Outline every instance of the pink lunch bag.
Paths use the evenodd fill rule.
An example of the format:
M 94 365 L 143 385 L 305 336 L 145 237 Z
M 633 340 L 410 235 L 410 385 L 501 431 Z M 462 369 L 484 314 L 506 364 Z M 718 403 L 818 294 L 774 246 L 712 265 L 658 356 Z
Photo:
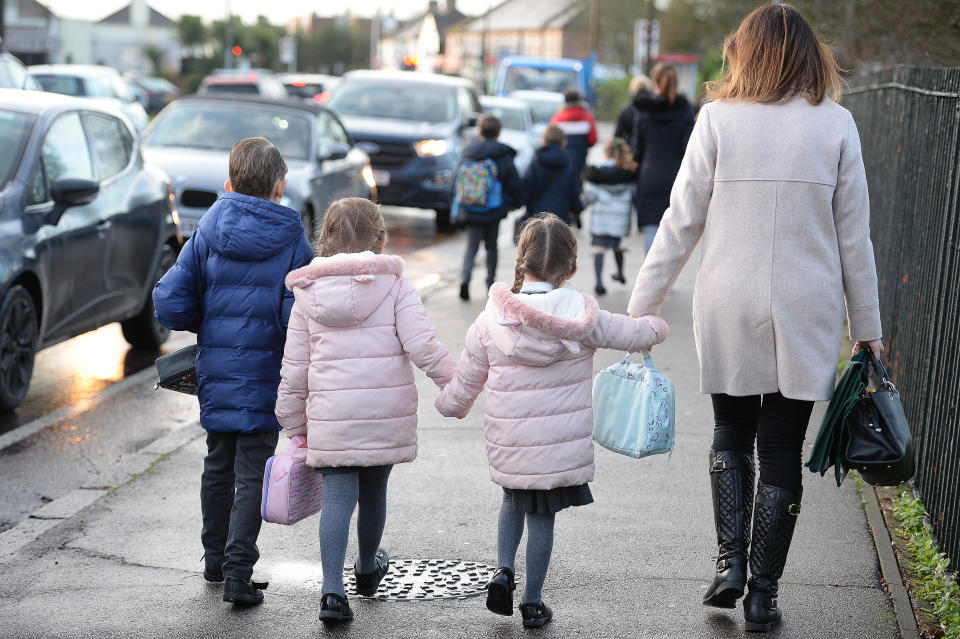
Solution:
M 322 475 L 306 463 L 306 437 L 302 435 L 295 435 L 281 454 L 270 457 L 266 465 L 263 483 L 261 510 L 262 519 L 267 522 L 288 525 L 293 524 L 320 511 L 322 503 Z

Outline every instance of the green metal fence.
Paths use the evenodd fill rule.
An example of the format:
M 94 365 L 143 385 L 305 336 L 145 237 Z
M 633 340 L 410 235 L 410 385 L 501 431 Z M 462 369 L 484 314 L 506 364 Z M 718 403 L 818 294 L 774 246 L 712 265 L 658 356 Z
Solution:
M 880 283 L 880 297 L 889 372 L 900 390 L 917 447 L 918 472 L 915 483 L 929 512 L 937 540 L 947 555 L 960 563 L 960 417 L 957 404 L 960 397 L 960 179 L 960 68 L 926 68 L 898 67 L 853 80 L 841 103 L 852 111 L 860 132 L 871 200 L 871 225 Z

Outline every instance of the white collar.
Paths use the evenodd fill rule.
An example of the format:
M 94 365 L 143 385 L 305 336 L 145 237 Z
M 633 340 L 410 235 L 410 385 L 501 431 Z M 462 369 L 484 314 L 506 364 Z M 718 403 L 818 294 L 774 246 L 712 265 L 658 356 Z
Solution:
M 525 282 L 522 286 L 520 293 L 544 293 L 552 291 L 555 287 L 549 282 L 531 281 L 533 282 Z

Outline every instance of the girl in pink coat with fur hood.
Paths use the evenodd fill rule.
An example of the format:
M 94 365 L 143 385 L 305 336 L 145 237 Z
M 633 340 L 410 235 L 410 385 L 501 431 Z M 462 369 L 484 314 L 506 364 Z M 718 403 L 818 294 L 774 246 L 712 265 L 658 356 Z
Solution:
M 600 310 L 595 299 L 562 286 L 576 271 L 577 240 L 570 228 L 555 215 L 547 214 L 528 221 L 519 239 L 513 290 L 500 283 L 492 286 L 488 305 L 467 332 L 465 348 L 452 381 L 445 387 L 435 405 L 443 415 L 464 417 L 485 385 L 487 389 L 485 435 L 491 479 L 504 489 L 498 527 L 498 569 L 488 586 L 487 608 L 498 614 L 513 615 L 514 564 L 525 521 L 528 529 L 525 594 L 519 608 L 526 628 L 541 627 L 552 618 L 552 610 L 543 604 L 541 593 L 552 550 L 555 512 L 594 501 L 587 483 L 594 479 L 592 395 L 593 357 L 596 348 L 612 348 L 631 352 L 649 348 L 667 338 L 668 328 L 664 320 L 652 315 L 634 319 Z
M 307 434 L 307 462 L 324 475 L 322 506 L 319 528 L 323 577 L 320 619 L 329 624 L 354 618 L 346 598 L 342 577 L 351 517 L 359 502 L 358 529 L 359 556 L 354 568 L 357 593 L 372 597 L 389 568 L 389 559 L 379 546 L 385 522 L 387 481 L 393 464 L 413 461 L 417 452 L 417 394 L 411 360 L 441 387 L 450 381 L 456 364 L 438 341 L 416 289 L 403 275 L 403 259 L 381 254 L 387 238 L 380 207 L 363 198 L 347 198 L 335 202 L 327 209 L 318 244 L 320 256 L 307 266 L 291 272 L 285 280 L 295 297 L 288 328 L 275 415 L 289 435 Z

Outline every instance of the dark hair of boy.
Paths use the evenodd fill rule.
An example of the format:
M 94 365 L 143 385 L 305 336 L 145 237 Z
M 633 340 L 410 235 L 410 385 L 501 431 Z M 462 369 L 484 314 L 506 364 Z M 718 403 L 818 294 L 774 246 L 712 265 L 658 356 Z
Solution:
M 254 137 L 242 139 L 235 144 L 231 150 L 229 158 L 229 177 L 234 192 L 263 199 L 271 199 L 274 186 L 287 175 L 288 168 L 278 149 L 264 137 Z
M 513 293 L 519 293 L 524 281 L 524 276 L 529 275 L 539 280 L 551 283 L 555 288 L 559 288 L 576 271 L 577 245 L 576 237 L 571 228 L 562 220 L 552 213 L 542 213 L 525 222 L 518 241 L 514 283 L 512 289 Z
M 547 126 L 543 133 L 543 140 L 544 144 L 551 144 L 559 146 L 563 146 L 566 141 L 566 134 L 562 129 L 554 125 Z
M 568 105 L 572 105 L 579 104 L 582 100 L 581 95 L 578 90 L 574 89 L 569 89 L 563 92 L 564 102 Z
M 479 121 L 479 129 L 481 137 L 487 140 L 496 140 L 500 134 L 502 125 L 500 120 L 496 116 L 490 115 L 486 115 Z

